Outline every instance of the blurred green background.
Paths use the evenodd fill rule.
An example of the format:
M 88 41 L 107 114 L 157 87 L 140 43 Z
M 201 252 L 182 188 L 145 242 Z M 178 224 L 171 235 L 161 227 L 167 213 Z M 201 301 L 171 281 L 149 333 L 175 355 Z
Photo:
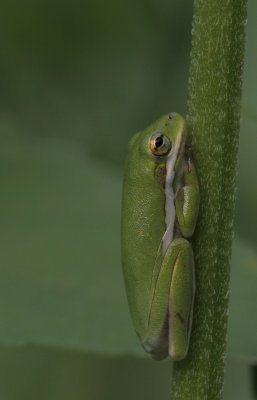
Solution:
M 121 271 L 119 231 L 122 173 L 127 143 L 132 134 L 146 126 L 162 114 L 175 110 L 185 115 L 187 92 L 193 0 L 133 0 L 129 2 L 94 0 L 57 1 L 39 0 L 34 2 L 9 0 L 1 4 L 0 23 L 0 164 L 1 199 L 0 340 L 0 400 L 33 399 L 62 400 L 169 399 L 170 361 L 154 362 L 143 353 L 133 330 L 128 311 Z M 257 265 L 256 246 L 256 143 L 257 109 L 256 105 L 257 79 L 256 27 L 257 19 L 257 2 L 250 0 L 245 64 L 239 160 L 238 189 L 232 264 L 231 303 L 229 319 L 228 346 L 224 400 L 252 400 L 257 398 L 253 383 L 256 376 L 257 353 L 256 290 Z

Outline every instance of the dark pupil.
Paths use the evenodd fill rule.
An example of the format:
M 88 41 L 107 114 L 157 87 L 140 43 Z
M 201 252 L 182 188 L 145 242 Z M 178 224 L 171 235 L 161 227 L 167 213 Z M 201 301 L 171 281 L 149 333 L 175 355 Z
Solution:
M 163 145 L 163 138 L 162 137 L 158 137 L 157 139 L 156 137 L 155 144 L 157 148 Z

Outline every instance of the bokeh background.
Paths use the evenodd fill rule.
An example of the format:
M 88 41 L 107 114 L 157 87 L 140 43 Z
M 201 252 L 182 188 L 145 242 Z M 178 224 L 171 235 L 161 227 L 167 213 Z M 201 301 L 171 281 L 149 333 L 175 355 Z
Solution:
M 193 0 L 133 0 L 129 2 L 94 0 L 59 1 L 55 0 L 10 0 L 2 2 L 0 17 L 0 155 L 1 208 L 0 329 L 0 400 L 59 400 L 169 399 L 170 361 L 154 362 L 143 353 L 133 330 L 128 311 L 121 271 L 119 234 L 122 173 L 128 140 L 132 134 L 146 126 L 164 113 L 176 110 L 185 116 L 190 52 L 190 37 L 193 6 Z M 249 0 L 249 6 L 239 159 L 238 190 L 232 263 L 231 300 L 224 400 L 255 400 L 254 383 L 257 379 L 256 310 L 256 199 L 257 56 L 256 42 L 257 4 L 255 0 Z

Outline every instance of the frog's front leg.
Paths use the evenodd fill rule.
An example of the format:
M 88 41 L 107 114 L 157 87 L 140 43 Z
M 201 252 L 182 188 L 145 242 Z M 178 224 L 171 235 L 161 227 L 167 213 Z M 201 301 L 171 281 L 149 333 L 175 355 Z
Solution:
M 194 297 L 194 264 L 192 248 L 189 242 L 183 238 L 177 238 L 171 242 L 164 257 L 157 280 L 152 300 L 151 309 L 149 317 L 147 334 L 143 343 L 144 349 L 157 359 L 163 359 L 169 354 L 176 360 L 181 360 L 186 356 L 189 342 L 192 318 L 192 309 Z
M 187 238 L 191 237 L 194 231 L 197 219 L 199 207 L 200 198 L 199 193 L 199 189 L 197 176 L 194 164 L 192 158 L 192 153 L 190 148 L 188 148 L 187 153 L 185 157 L 185 162 L 183 176 L 183 185 L 180 189 L 176 195 L 175 204 L 176 209 L 176 213 L 179 225 L 182 235 Z

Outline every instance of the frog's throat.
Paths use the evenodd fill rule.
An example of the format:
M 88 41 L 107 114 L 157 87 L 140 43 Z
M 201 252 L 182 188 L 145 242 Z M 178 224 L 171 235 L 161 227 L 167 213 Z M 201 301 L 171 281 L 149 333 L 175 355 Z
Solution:
M 175 196 L 173 183 L 175 175 L 175 165 L 178 157 L 184 147 L 185 142 L 185 138 L 186 132 L 184 126 L 180 135 L 180 140 L 176 144 L 176 145 L 173 149 L 168 157 L 166 164 L 166 169 L 165 192 L 165 220 L 166 230 L 163 237 L 162 241 L 163 241 L 162 252 L 163 258 L 165 255 L 169 245 L 174 237 L 174 230 L 176 219 L 175 200 Z

